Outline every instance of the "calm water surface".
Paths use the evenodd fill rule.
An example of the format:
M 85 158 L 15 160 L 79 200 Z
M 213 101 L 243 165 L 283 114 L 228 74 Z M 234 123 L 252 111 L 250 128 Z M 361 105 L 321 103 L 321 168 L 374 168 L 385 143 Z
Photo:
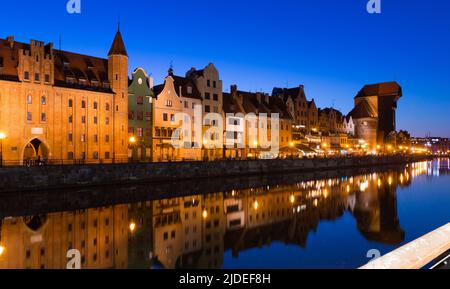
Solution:
M 356 268 L 368 262 L 367 252 L 373 248 L 384 254 L 441 226 L 450 221 L 450 160 L 444 159 L 431 162 L 417 163 L 381 172 L 299 182 L 294 184 L 258 187 L 206 194 L 201 194 L 61 212 L 52 208 L 53 212 L 3 218 L 0 224 L 0 268 L 66 268 L 68 249 L 80 250 L 82 268 Z

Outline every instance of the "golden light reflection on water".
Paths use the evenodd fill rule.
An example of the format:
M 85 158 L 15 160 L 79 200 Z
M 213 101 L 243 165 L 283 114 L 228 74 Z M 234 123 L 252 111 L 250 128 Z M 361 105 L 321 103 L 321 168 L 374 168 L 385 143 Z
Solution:
M 418 176 L 448 173 L 449 160 L 436 163 L 426 162 L 407 165 L 403 169 L 345 177 L 305 181 L 288 185 L 269 186 L 203 195 L 196 195 L 68 212 L 52 213 L 42 216 L 31 216 L 3 219 L 0 224 L 0 268 L 65 268 L 67 249 L 79 249 L 82 256 L 82 268 L 148 268 L 155 266 L 170 268 L 184 267 L 197 268 L 220 268 L 223 263 L 224 252 L 229 249 L 236 258 L 241 251 L 276 241 L 306 247 L 308 235 L 324 220 L 338 220 L 346 212 L 350 213 L 356 221 L 357 230 L 366 240 L 388 244 L 398 244 L 404 240 L 404 233 L 397 216 L 396 188 L 408 186 Z

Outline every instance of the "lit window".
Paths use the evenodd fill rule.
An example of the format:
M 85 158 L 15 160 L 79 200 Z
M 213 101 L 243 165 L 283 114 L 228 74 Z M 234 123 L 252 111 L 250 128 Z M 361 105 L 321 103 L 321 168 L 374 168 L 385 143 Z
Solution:
M 42 96 L 41 99 L 41 104 L 44 105 L 46 104 L 46 100 L 45 96 Z

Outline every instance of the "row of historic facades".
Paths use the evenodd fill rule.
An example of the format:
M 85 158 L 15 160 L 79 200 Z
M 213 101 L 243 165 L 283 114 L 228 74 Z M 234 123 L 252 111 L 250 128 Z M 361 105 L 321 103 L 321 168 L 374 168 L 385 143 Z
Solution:
M 153 86 L 153 81 L 142 68 L 136 69 L 129 78 L 128 55 L 120 31 L 118 31 L 106 59 L 53 49 L 53 45 L 33 40 L 28 44 L 17 42 L 12 36 L 0 40 L 0 123 L 1 163 L 94 162 L 161 161 L 237 159 L 268 157 L 304 156 L 323 153 L 340 154 L 373 149 L 395 129 L 395 112 L 396 102 L 401 95 L 401 88 L 395 83 L 387 83 L 365 86 L 355 99 L 355 109 L 347 116 L 332 108 L 319 109 L 314 100 L 307 100 L 303 86 L 292 88 L 275 88 L 270 95 L 266 93 L 242 91 L 234 84 L 226 94 L 218 71 L 212 63 L 201 70 L 193 68 L 182 76 L 177 76 L 171 67 L 163 84 Z M 278 131 L 275 136 L 279 144 L 279 154 L 268 155 L 257 140 L 252 141 L 248 138 L 253 124 L 245 117 L 250 114 L 269 116 L 265 128 L 272 139 L 271 131 Z M 173 147 L 172 140 L 175 133 L 177 138 L 189 135 L 191 140 L 179 147 Z M 276 113 L 280 121 L 273 128 L 271 118 Z M 382 109 L 389 112 L 383 119 Z M 217 140 L 223 140 L 223 144 L 218 147 Z M 201 119 L 200 126 L 196 125 L 197 118 Z M 259 123 L 254 128 L 262 129 Z

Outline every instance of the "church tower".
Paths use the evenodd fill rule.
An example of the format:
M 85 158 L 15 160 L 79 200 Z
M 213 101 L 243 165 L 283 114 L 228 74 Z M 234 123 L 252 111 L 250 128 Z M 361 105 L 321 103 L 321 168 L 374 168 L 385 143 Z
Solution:
M 125 162 L 128 158 L 128 55 L 121 34 L 120 29 L 118 29 L 108 55 L 108 78 L 112 89 L 114 93 L 113 106 L 114 112 L 114 129 L 114 150 L 113 157 L 115 162 Z

